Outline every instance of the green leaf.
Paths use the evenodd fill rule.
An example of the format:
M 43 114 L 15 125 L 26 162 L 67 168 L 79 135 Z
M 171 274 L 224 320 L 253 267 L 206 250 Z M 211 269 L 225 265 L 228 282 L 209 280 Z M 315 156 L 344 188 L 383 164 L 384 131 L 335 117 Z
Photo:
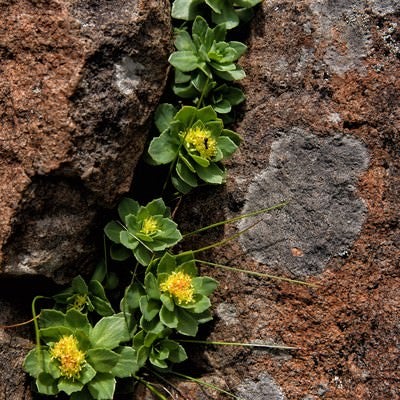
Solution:
M 123 229 L 117 222 L 113 221 L 111 221 L 105 226 L 104 231 L 106 235 L 109 239 L 115 243 L 120 243 L 120 234 Z
M 72 393 L 80 391 L 82 389 L 84 385 L 80 382 L 77 380 L 73 380 L 64 378 L 60 378 L 57 385 L 59 391 L 64 391 L 67 395 L 71 395 Z
M 205 0 L 206 4 L 216 13 L 221 13 L 221 11 L 223 4 L 223 0 Z
M 176 19 L 187 20 L 191 20 L 195 19 L 195 18 L 198 13 L 197 8 L 198 4 L 202 3 L 205 0 L 175 0 L 172 5 L 171 16 Z
M 36 385 L 39 392 L 39 393 L 47 395 L 55 395 L 59 392 L 58 391 L 57 385 L 55 380 L 50 374 L 44 372 L 40 373 L 36 381 Z
M 93 398 L 86 387 L 84 387 L 80 392 L 76 392 L 72 394 L 70 400 L 93 400 Z
M 83 278 L 79 275 L 72 280 L 72 281 L 71 285 L 75 293 L 82 294 L 88 294 L 88 287 Z
M 168 364 L 163 360 L 158 358 L 153 349 L 152 350 L 149 357 L 149 359 L 150 363 L 157 367 L 162 369 L 166 369 L 168 366 Z
M 216 112 L 223 114 L 229 113 L 230 112 L 232 108 L 230 102 L 227 100 L 224 99 L 220 101 L 216 103 L 215 103 L 213 107 Z
M 215 163 L 211 163 L 210 166 L 205 168 L 199 165 L 196 165 L 196 171 L 199 177 L 204 181 L 211 184 L 222 184 L 224 181 L 225 175 L 224 171 L 219 168 Z
M 160 299 L 165 307 L 170 311 L 174 311 L 174 307 L 175 307 L 174 303 L 172 299 L 169 295 L 163 294 L 161 294 Z
M 176 172 L 180 179 L 183 181 L 188 185 L 192 187 L 197 187 L 198 185 L 196 177 L 182 161 L 183 160 L 178 160 L 177 164 L 176 165 Z
M 210 311 L 208 310 L 207 310 L 202 313 L 198 314 L 193 314 L 194 318 L 195 317 L 199 324 L 202 324 L 210 321 L 213 319 Z
M 46 309 L 41 311 L 39 318 L 39 325 L 41 328 L 45 328 L 63 325 L 65 325 L 65 314 L 60 311 L 50 309 Z
M 169 131 L 164 131 L 159 137 L 153 138 L 149 146 L 148 152 L 152 159 L 158 164 L 167 164 L 173 161 L 177 157 L 179 145 L 179 139 L 170 135 Z
M 119 279 L 116 273 L 115 272 L 112 272 L 108 273 L 106 280 L 104 284 L 104 288 L 108 290 L 113 290 L 117 287 L 119 283 Z
M 163 324 L 170 328 L 177 328 L 179 322 L 176 314 L 174 311 L 170 311 L 164 304 L 161 308 L 160 313 L 160 319 Z
M 209 277 L 196 277 L 192 279 L 192 284 L 194 288 L 196 293 L 203 294 L 201 295 L 207 296 L 211 295 L 217 287 L 219 283 L 215 280 Z
M 177 331 L 182 334 L 188 336 L 196 336 L 198 329 L 198 324 L 197 320 L 190 315 L 187 311 L 178 308 L 177 310 L 179 323 L 178 321 Z
M 174 42 L 175 46 L 178 51 L 189 51 L 195 53 L 196 51 L 196 47 L 193 42 L 190 35 L 187 31 L 183 30 L 180 30 L 176 37 Z
M 66 312 L 65 322 L 66 326 L 71 328 L 75 330 L 81 330 L 88 334 L 91 326 L 86 315 L 75 309 L 71 309 Z
M 239 25 L 239 18 L 231 4 L 229 2 L 225 3 L 224 3 L 222 8 L 221 13 L 217 13 L 213 12 L 212 15 L 212 19 L 213 23 L 217 24 L 223 24 L 226 28 L 227 29 L 232 29 Z
M 162 198 L 158 198 L 153 200 L 146 205 L 146 206 L 142 208 L 147 211 L 148 215 L 157 216 L 162 215 L 160 216 L 166 217 L 170 217 L 170 213 L 168 208 L 166 206 Z
M 139 303 L 140 297 L 144 295 L 145 293 L 141 286 L 137 283 L 135 282 L 130 284 L 125 292 L 125 295 L 121 303 L 121 311 L 125 312 L 128 311 L 133 313 L 135 310 L 139 308 Z
M 160 133 L 161 133 L 169 128 L 172 120 L 177 111 L 173 105 L 167 103 L 163 103 L 158 106 L 155 112 L 155 114 L 154 118 L 155 124 Z
M 96 371 L 101 372 L 110 372 L 112 368 L 116 365 L 119 359 L 119 355 L 113 351 L 103 348 L 96 348 L 94 349 L 89 349 L 86 354 L 87 354 L 86 360 L 91 364 Z
M 247 51 L 247 47 L 244 43 L 236 41 L 230 41 L 229 44 L 230 47 L 234 49 L 237 54 L 237 58 L 239 58 Z
M 176 51 L 171 54 L 168 60 L 171 65 L 176 68 L 184 72 L 189 72 L 194 70 L 199 67 L 199 58 L 191 51 Z
M 205 19 L 202 17 L 198 15 L 195 19 L 192 26 L 192 34 L 195 34 L 199 36 L 200 38 L 205 37 L 206 34 L 209 27 Z
M 146 296 L 142 296 L 140 299 L 140 309 L 142 313 L 144 318 L 148 321 L 151 321 L 157 315 L 158 315 L 160 308 L 160 302 L 152 299 L 149 300 Z
M 146 292 L 147 296 L 151 299 L 159 300 L 160 298 L 160 291 L 159 289 L 157 280 L 155 276 L 150 272 L 151 273 L 146 274 L 144 281 L 145 289 L 146 287 Z
M 121 244 L 129 249 L 134 250 L 139 244 L 138 240 L 129 232 L 122 230 L 120 233 L 120 242 Z
M 187 128 L 191 126 L 193 122 L 197 115 L 197 108 L 190 106 L 183 106 L 177 113 L 175 116 L 175 120 L 182 122 L 182 123 L 186 129 Z
M 220 121 L 217 116 L 216 112 L 213 110 L 212 106 L 207 106 L 198 110 L 197 115 L 198 119 L 204 122 L 212 121 L 216 120 Z
M 49 364 L 50 358 L 49 352 L 35 347 L 28 353 L 24 361 L 23 367 L 25 371 L 31 375 L 32 377 L 37 378 L 41 372 L 45 372 L 45 366 Z
M 98 373 L 93 380 L 88 383 L 88 388 L 90 393 L 94 399 L 99 400 L 108 400 L 113 399 L 114 395 L 115 388 L 116 382 L 114 378 L 111 374 L 103 373 Z
M 180 345 L 176 342 L 171 340 L 163 340 L 162 343 L 162 348 L 167 347 L 169 350 L 169 354 L 168 358 L 171 362 L 175 363 L 179 363 L 184 361 L 188 358 L 185 349 Z
M 110 247 L 110 256 L 113 260 L 118 261 L 124 261 L 128 259 L 132 254 L 126 247 L 117 245 L 113 243 Z
M 182 308 L 185 308 L 190 309 L 191 312 L 200 314 L 201 313 L 205 311 L 211 307 L 211 303 L 209 298 L 206 296 L 201 295 L 196 293 L 195 298 L 195 303 L 190 305 L 191 306 L 185 306 L 181 305 Z
M 135 257 L 140 264 L 144 266 L 148 266 L 151 261 L 153 257 L 153 252 L 147 249 L 141 244 L 133 251 Z
M 136 364 L 140 367 L 142 367 L 146 362 L 148 358 L 150 352 L 150 348 L 143 346 L 141 346 L 137 351 L 136 360 Z
M 57 341 L 63 336 L 66 335 L 72 335 L 75 333 L 72 329 L 65 326 L 57 326 L 55 327 L 44 328 L 40 329 L 40 331 L 41 339 L 46 343 Z
M 101 260 L 96 266 L 95 270 L 91 279 L 92 280 L 102 282 L 104 279 L 107 273 L 106 262 L 105 264 L 104 260 Z
M 220 136 L 217 141 L 217 145 L 220 150 L 222 151 L 223 157 L 225 159 L 229 157 L 236 151 L 238 147 L 229 137 L 225 136 Z
M 235 0 L 235 4 L 244 8 L 251 8 L 258 4 L 262 2 L 262 0 Z
M 94 377 L 96 375 L 96 371 L 95 370 L 89 363 L 85 363 L 80 373 L 79 379 L 78 380 L 84 385 L 91 381 Z
M 210 162 L 206 159 L 197 155 L 190 153 L 189 153 L 192 159 L 200 166 L 204 168 L 207 168 L 210 164 Z
M 98 347 L 112 349 L 118 346 L 122 342 L 129 340 L 130 336 L 125 319 L 122 313 L 117 315 L 108 317 L 103 317 L 94 327 L 90 333 L 89 338 L 93 348 Z
M 240 66 L 236 66 L 236 69 L 231 71 L 215 71 L 216 75 L 223 79 L 228 81 L 239 80 L 243 79 L 246 75 L 244 71 Z
M 123 198 L 120 202 L 118 206 L 118 213 L 121 220 L 125 223 L 125 218 L 129 215 L 135 215 L 137 212 L 139 208 L 139 203 L 136 201 L 130 198 Z
M 129 377 L 138 372 L 139 368 L 136 362 L 136 354 L 135 350 L 131 347 L 126 346 L 122 346 L 116 350 L 120 357 L 117 363 L 113 368 L 111 372 L 113 376 L 120 378 L 125 378 Z

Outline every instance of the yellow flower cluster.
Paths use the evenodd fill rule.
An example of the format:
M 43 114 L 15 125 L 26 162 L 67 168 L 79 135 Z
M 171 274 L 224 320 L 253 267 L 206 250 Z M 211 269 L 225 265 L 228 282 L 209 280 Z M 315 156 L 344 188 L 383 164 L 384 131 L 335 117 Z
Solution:
M 73 303 L 70 307 L 80 311 L 82 311 L 85 306 L 88 302 L 88 296 L 85 294 L 79 294 L 75 296 Z
M 160 284 L 160 290 L 163 292 L 167 292 L 173 296 L 177 301 L 178 304 L 189 303 L 193 301 L 194 289 L 192 284 L 192 280 L 191 276 L 183 272 L 172 272 L 172 274 L 168 276 L 167 280 Z
M 61 375 L 67 378 L 71 379 L 78 378 L 83 366 L 85 362 L 85 354 L 78 347 L 78 340 L 72 335 L 64 336 L 57 342 L 53 346 L 50 351 L 51 357 L 58 360 L 60 364 L 59 367 Z
M 207 130 L 203 129 L 199 127 L 194 127 L 196 128 L 191 128 L 186 132 L 185 139 L 188 148 L 196 150 L 200 156 L 206 159 L 210 159 L 217 154 L 217 144 L 215 139 L 211 137 L 211 133 Z
M 154 217 L 150 216 L 150 217 L 144 219 L 142 226 L 141 232 L 145 234 L 146 235 L 150 235 L 157 232 L 159 229 L 158 224 Z

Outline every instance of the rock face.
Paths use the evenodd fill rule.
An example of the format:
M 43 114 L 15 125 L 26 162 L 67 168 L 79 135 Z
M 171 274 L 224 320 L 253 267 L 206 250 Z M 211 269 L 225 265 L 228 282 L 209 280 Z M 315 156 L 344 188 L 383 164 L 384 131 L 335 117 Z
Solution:
M 186 375 L 203 373 L 202 380 L 250 399 L 287 400 L 390 400 L 399 398 L 399 337 L 400 183 L 399 87 L 400 83 L 400 2 L 384 0 L 331 1 L 327 0 L 270 0 L 259 7 L 250 32 L 249 50 L 242 62 L 248 77 L 242 84 L 248 99 L 236 129 L 245 139 L 239 153 L 229 162 L 230 177 L 226 187 L 205 189 L 186 197 L 176 214 L 183 232 L 285 200 L 291 200 L 283 210 L 275 210 L 242 238 L 200 255 L 208 260 L 250 270 L 304 280 L 319 286 L 309 287 L 202 266 L 202 271 L 221 281 L 218 292 L 214 295 L 215 321 L 210 330 L 201 332 L 210 340 L 283 344 L 297 348 L 290 351 L 214 346 L 189 348 L 193 360 L 182 367 Z M 119 175 L 135 165 L 138 156 L 133 150 L 123 162 L 117 155 L 117 149 L 131 146 L 140 154 L 144 141 L 142 127 L 164 79 L 165 65 L 160 66 L 157 50 L 166 59 L 165 31 L 158 32 L 166 7 L 149 2 L 139 12 L 137 3 L 132 4 L 133 15 L 143 22 L 142 29 L 132 27 L 132 40 L 119 38 L 117 24 L 108 25 L 108 16 L 117 13 L 124 22 L 128 18 L 124 1 L 109 7 L 109 2 L 56 3 L 0 2 L 2 23 L 30 26 L 30 35 L 13 40 L 7 30 L 7 47 L 1 41 L 2 73 L 8 76 L 0 85 L 4 107 L 2 153 L 2 212 L 3 268 L 10 274 L 36 271 L 48 255 L 47 273 L 57 279 L 56 266 L 73 261 L 67 257 L 70 247 L 82 258 L 90 249 L 88 238 L 81 240 L 100 205 L 107 206 L 129 183 Z M 22 371 L 16 367 L 14 373 L 2 372 L 0 400 L 30 399 Z M 0 337 L 2 366 L 19 365 L 26 343 L 8 333 Z M 193 249 L 236 233 L 250 222 L 244 221 L 192 238 Z M 188 399 L 220 399 L 227 397 L 213 389 L 186 383 L 176 383 Z M 80 45 L 61 34 L 59 47 L 53 48 L 46 40 L 65 26 L 81 39 Z M 143 46 L 150 37 L 160 41 L 161 50 L 149 45 L 147 53 L 133 50 L 116 51 L 122 46 Z M 15 68 L 21 50 L 35 62 Z M 5 324 L 19 321 L 20 317 L 9 311 L 3 315 Z M 44 51 L 41 63 L 31 45 L 37 42 Z M 120 112 L 107 101 L 118 98 Z M 47 114 L 44 100 L 56 105 Z M 152 398 L 141 389 L 135 398 Z M 96 39 L 105 44 L 92 49 Z M 76 223 L 86 217 L 88 226 Z M 15 304 L 4 301 L 7 311 Z M 154 72 L 154 80 L 143 80 Z M 38 87 L 32 82 L 41 75 Z M 38 243 L 27 244 L 28 237 Z M 66 251 L 51 251 L 58 246 Z M 137 103 L 126 100 L 138 97 Z
M 398 204 L 400 196 L 400 80 L 399 1 L 345 1 L 274 1 L 263 2 L 251 24 L 249 50 L 241 62 L 248 76 L 242 83 L 248 99 L 236 129 L 244 138 L 243 144 L 228 166 L 230 177 L 226 187 L 215 194 L 215 189 L 188 198 L 182 203 L 181 216 L 184 231 L 200 226 L 289 200 L 287 207 L 257 219 L 263 220 L 238 240 L 202 256 L 212 261 L 258 272 L 304 279 L 319 286 L 313 288 L 204 267 L 202 272 L 211 274 L 220 281 L 219 291 L 214 297 L 216 320 L 208 339 L 215 340 L 276 343 L 297 347 L 295 351 L 265 351 L 216 346 L 204 350 L 202 365 L 210 376 L 224 380 L 221 386 L 244 398 L 257 398 L 257 394 L 269 393 L 262 398 L 270 400 L 365 399 L 400 399 L 399 372 L 399 302 L 400 216 Z M 249 220 L 243 220 L 236 226 L 210 232 L 193 240 L 193 247 L 197 248 L 231 235 L 251 224 Z
M 42 274 L 61 282 L 67 274 L 68 267 L 73 270 L 84 266 L 94 249 L 93 229 L 102 209 L 112 207 L 119 196 L 129 190 L 134 169 L 143 150 L 150 116 L 162 93 L 167 73 L 167 59 L 171 49 L 171 30 L 168 2 L 163 0 L 141 1 L 39 1 L 11 0 L 0 2 L 1 19 L 0 24 L 0 109 L 1 115 L 0 142 L 0 211 L 0 272 L 7 275 Z

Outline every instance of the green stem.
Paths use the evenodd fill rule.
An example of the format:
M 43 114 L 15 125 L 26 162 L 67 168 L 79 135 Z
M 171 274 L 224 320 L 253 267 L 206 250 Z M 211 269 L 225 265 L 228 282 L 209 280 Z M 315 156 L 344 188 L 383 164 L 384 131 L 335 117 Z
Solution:
M 218 391 L 219 392 L 224 394 L 237 400 L 244 400 L 227 391 L 215 385 L 206 382 L 199 379 L 188 376 L 174 371 L 170 371 L 170 373 L 188 380 L 195 382 L 199 384 L 213 389 Z
M 220 268 L 237 272 L 245 273 L 251 275 L 277 280 L 284 281 L 292 283 L 297 284 L 314 287 L 319 287 L 319 285 L 314 284 L 288 278 L 273 275 L 242 269 L 234 267 L 230 267 L 225 265 L 206 261 L 197 259 L 194 261 L 196 262 L 204 264 L 211 266 L 214 266 Z
M 271 207 L 262 209 L 236 217 L 226 220 L 222 221 L 206 226 L 194 231 L 187 233 L 183 235 L 183 238 L 185 238 L 192 235 L 200 233 L 209 229 L 211 229 L 219 226 L 222 225 L 233 223 L 242 219 L 250 217 L 259 215 L 260 214 L 269 212 L 273 210 L 281 208 L 287 205 L 289 203 L 286 201 L 275 205 Z
M 152 385 L 147 381 L 137 376 L 134 376 L 134 378 L 138 380 L 141 383 L 160 399 L 163 400 L 169 400 L 160 392 Z
M 188 343 L 202 344 L 209 345 L 223 345 L 227 346 L 250 347 L 267 348 L 271 349 L 292 350 L 296 350 L 299 348 L 295 347 L 288 346 L 282 345 L 272 345 L 268 344 L 250 343 L 233 342 L 215 341 L 211 341 L 193 340 L 187 339 L 183 340 L 179 340 L 179 342 Z
M 233 235 L 221 241 L 212 244 L 201 248 L 196 250 L 193 250 L 189 252 L 184 252 L 180 254 L 193 253 L 193 254 L 197 253 L 211 249 L 215 247 L 221 246 L 233 240 L 241 235 L 251 229 L 259 223 L 262 221 L 260 220 L 252 224 L 244 230 L 240 231 Z
M 39 365 L 43 365 L 44 361 L 42 357 L 42 353 L 40 350 L 40 334 L 38 322 L 38 314 L 37 316 L 36 311 L 35 304 L 36 306 L 36 301 L 42 299 L 49 299 L 49 297 L 43 296 L 36 296 L 33 300 L 31 305 L 33 320 L 35 332 L 36 347 L 38 356 L 38 361 Z

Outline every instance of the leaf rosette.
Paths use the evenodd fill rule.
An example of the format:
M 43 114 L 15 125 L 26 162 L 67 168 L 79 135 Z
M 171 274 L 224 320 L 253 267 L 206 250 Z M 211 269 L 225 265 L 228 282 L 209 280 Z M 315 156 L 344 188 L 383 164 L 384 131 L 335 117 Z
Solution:
M 199 185 L 199 181 L 208 184 L 222 184 L 225 180 L 225 169 L 221 162 L 231 156 L 237 149 L 241 138 L 234 132 L 224 128 L 223 122 L 217 115 L 211 106 L 198 109 L 191 106 L 184 106 L 177 112 L 171 104 L 161 104 L 156 112 L 156 125 L 161 133 L 159 137 L 154 138 L 150 144 L 148 152 L 155 165 L 174 163 L 171 179 L 175 188 L 182 193 L 187 193 Z
M 64 308 L 69 309 L 73 308 L 82 312 L 95 312 L 102 316 L 109 316 L 114 314 L 114 311 L 105 293 L 104 287 L 102 285 L 98 280 L 92 280 L 87 284 L 83 278 L 79 275 L 71 281 L 71 286 L 53 297 L 56 302 L 56 307 L 64 309 Z
M 178 19 L 190 21 L 195 19 L 197 15 L 199 15 L 202 6 L 206 6 L 211 12 L 212 21 L 216 24 L 224 24 L 227 29 L 232 29 L 239 25 L 241 20 L 245 22 L 249 21 L 253 15 L 252 8 L 256 5 L 262 2 L 262 0 L 174 0 L 172 7 L 172 17 Z
M 219 85 L 216 80 L 221 79 L 225 81 L 235 81 L 244 78 L 245 74 L 242 68 L 236 64 L 239 58 L 243 55 L 247 48 L 245 44 L 237 41 L 225 41 L 227 31 L 223 25 L 218 25 L 212 29 L 202 17 L 198 16 L 195 20 L 192 27 L 192 36 L 184 29 L 176 30 L 175 46 L 177 50 L 171 54 L 169 61 L 175 68 L 175 76 L 173 90 L 176 95 L 183 98 L 198 98 L 200 94 L 204 98 L 208 98 Z
M 100 319 L 93 327 L 89 322 L 86 315 L 72 308 L 66 314 L 56 310 L 43 310 L 39 316 L 40 337 L 44 344 L 36 347 L 28 353 L 24 363 L 25 370 L 36 379 L 36 386 L 39 393 L 53 396 L 63 391 L 74 400 L 89 399 L 104 400 L 113 398 L 117 378 L 129 377 L 139 369 L 135 361 L 135 352 L 132 347 L 120 345 L 130 339 L 125 320 L 127 316 L 122 313 Z
M 192 252 L 175 255 L 166 252 L 163 257 L 150 265 L 147 269 L 143 286 L 133 283 L 128 289 L 122 304 L 126 304 L 124 309 L 130 313 L 134 313 L 140 310 L 140 328 L 153 339 L 165 338 L 174 331 L 187 336 L 196 336 L 199 324 L 212 320 L 210 311 L 211 303 L 209 297 L 218 285 L 217 281 L 209 277 L 199 276 Z
M 111 247 L 111 257 L 116 260 L 125 260 L 132 252 L 138 262 L 144 265 L 148 265 L 154 255 L 174 245 L 180 241 L 182 237 L 175 222 L 170 218 L 170 212 L 162 199 L 156 199 L 152 201 L 145 206 L 140 206 L 138 202 L 128 198 L 124 198 L 120 203 L 118 207 L 119 216 L 122 222 L 112 221 L 106 225 L 104 231 L 108 238 L 118 246 Z

